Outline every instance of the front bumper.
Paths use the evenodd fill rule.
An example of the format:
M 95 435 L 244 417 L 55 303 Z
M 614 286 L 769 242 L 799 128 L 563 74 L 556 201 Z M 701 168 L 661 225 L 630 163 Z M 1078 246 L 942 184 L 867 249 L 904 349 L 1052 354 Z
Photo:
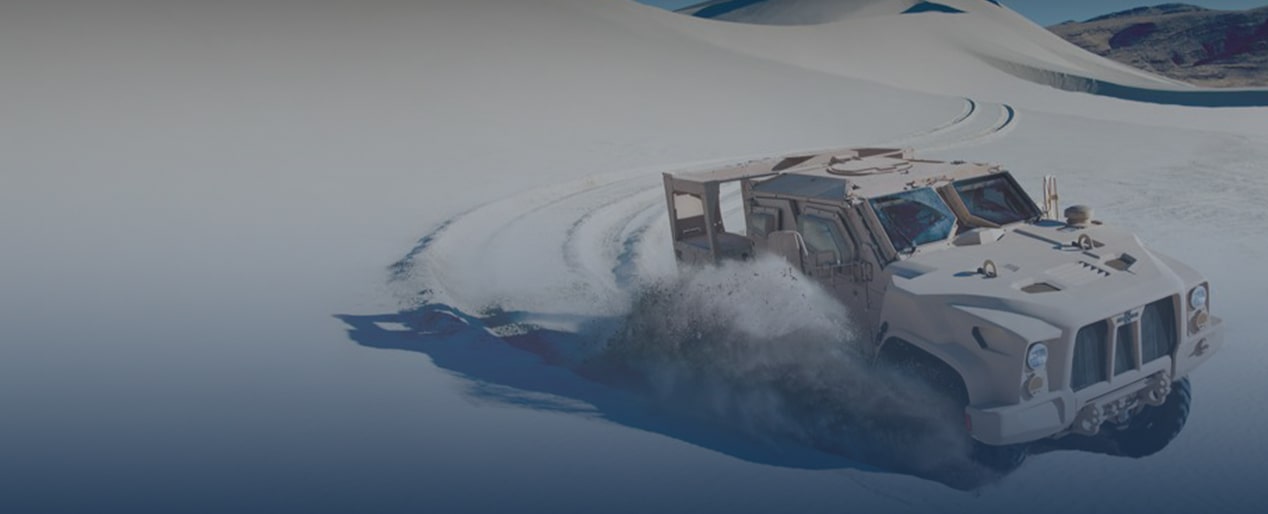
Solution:
M 1222 320 L 1213 317 L 1210 323 L 1199 332 L 1185 337 L 1179 342 L 1173 358 L 1157 360 L 1140 369 L 1140 376 L 1130 382 L 1120 383 L 1102 383 L 1076 393 L 1067 390 L 1046 393 L 1019 404 L 989 408 L 967 407 L 966 414 L 972 436 L 985 444 L 1004 445 L 1028 442 L 1065 433 L 1095 434 L 1103 422 L 1113 419 L 1140 402 L 1147 404 L 1157 404 L 1164 400 L 1171 382 L 1182 378 L 1213 355 L 1223 344 L 1224 334 Z

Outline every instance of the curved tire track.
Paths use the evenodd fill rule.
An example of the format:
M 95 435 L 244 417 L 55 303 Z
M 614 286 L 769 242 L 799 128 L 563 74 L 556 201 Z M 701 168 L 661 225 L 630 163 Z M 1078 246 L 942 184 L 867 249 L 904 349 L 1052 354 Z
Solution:
M 420 291 L 427 291 L 431 300 L 474 311 L 489 308 L 499 294 L 471 294 L 471 286 L 453 278 L 464 267 L 511 267 L 530 256 L 538 263 L 558 262 L 535 272 L 552 275 L 571 292 L 592 296 L 610 295 L 633 286 L 638 277 L 664 270 L 655 266 L 660 252 L 671 269 L 668 237 L 653 228 L 665 223 L 659 177 L 653 170 L 643 169 L 607 173 L 531 190 L 476 207 L 446 219 L 420 238 L 412 250 L 389 267 L 389 282 L 405 304 L 417 304 Z M 946 123 L 894 139 L 881 145 L 911 147 L 921 152 L 940 151 L 983 143 L 1004 136 L 1018 125 L 1018 113 L 1011 105 L 979 102 L 965 97 L 962 111 Z M 531 231 L 532 240 L 551 244 L 517 247 L 504 241 Z M 732 191 L 723 198 L 732 204 L 739 191 Z M 500 261 L 488 255 L 515 254 Z M 540 248 L 555 248 L 543 254 Z
M 889 143 L 896 146 L 908 146 L 923 140 L 935 139 L 947 133 L 954 131 L 963 124 L 968 122 L 972 118 L 979 115 L 979 106 L 978 102 L 970 98 L 964 98 L 965 105 L 960 115 L 939 126 L 895 139 Z
M 1009 104 L 979 104 L 972 115 L 962 120 L 948 129 L 911 141 L 904 141 L 902 145 L 913 147 L 922 152 L 940 151 L 980 144 L 1005 135 L 1016 127 L 1019 120 L 1018 112 Z M 990 117 L 989 112 L 995 112 L 994 118 Z

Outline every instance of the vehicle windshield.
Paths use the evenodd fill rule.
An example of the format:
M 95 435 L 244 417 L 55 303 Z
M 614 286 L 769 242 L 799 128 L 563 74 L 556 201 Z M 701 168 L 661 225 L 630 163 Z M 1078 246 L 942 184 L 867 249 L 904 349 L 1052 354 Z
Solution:
M 1002 173 L 958 181 L 954 183 L 954 188 L 971 214 L 977 217 L 999 225 L 1007 224 L 1039 217 L 1040 213 L 1034 203 L 1007 173 Z
M 910 250 L 920 245 L 946 239 L 954 229 L 956 219 L 951 210 L 934 190 L 926 187 L 877 198 L 870 200 L 871 204 L 893 245 L 898 251 Z

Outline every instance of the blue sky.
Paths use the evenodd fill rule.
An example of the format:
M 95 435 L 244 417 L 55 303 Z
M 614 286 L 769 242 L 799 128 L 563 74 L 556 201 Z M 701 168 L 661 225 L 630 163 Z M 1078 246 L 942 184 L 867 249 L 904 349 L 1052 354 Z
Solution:
M 1100 15 L 1141 6 L 1180 2 L 1216 9 L 1244 9 L 1264 6 L 1268 4 L 1265 0 L 1160 0 L 1152 1 L 1130 0 L 1002 0 L 1003 4 L 1043 25 L 1050 25 L 1071 19 L 1082 20 Z M 643 3 L 674 9 L 698 3 L 703 0 L 637 0 Z

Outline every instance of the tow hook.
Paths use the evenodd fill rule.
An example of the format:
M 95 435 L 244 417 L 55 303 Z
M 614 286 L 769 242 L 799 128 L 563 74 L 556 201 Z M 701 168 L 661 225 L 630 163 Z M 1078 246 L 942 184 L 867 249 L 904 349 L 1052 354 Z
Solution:
M 1149 382 L 1142 396 L 1146 403 L 1150 405 L 1157 406 L 1163 404 L 1170 393 L 1172 383 L 1169 373 L 1165 371 L 1162 371 L 1153 375 L 1149 378 Z
M 1089 436 L 1096 435 L 1099 431 L 1104 419 L 1103 411 L 1097 403 L 1093 403 L 1085 406 L 1080 412 L 1073 426 L 1074 432 Z

